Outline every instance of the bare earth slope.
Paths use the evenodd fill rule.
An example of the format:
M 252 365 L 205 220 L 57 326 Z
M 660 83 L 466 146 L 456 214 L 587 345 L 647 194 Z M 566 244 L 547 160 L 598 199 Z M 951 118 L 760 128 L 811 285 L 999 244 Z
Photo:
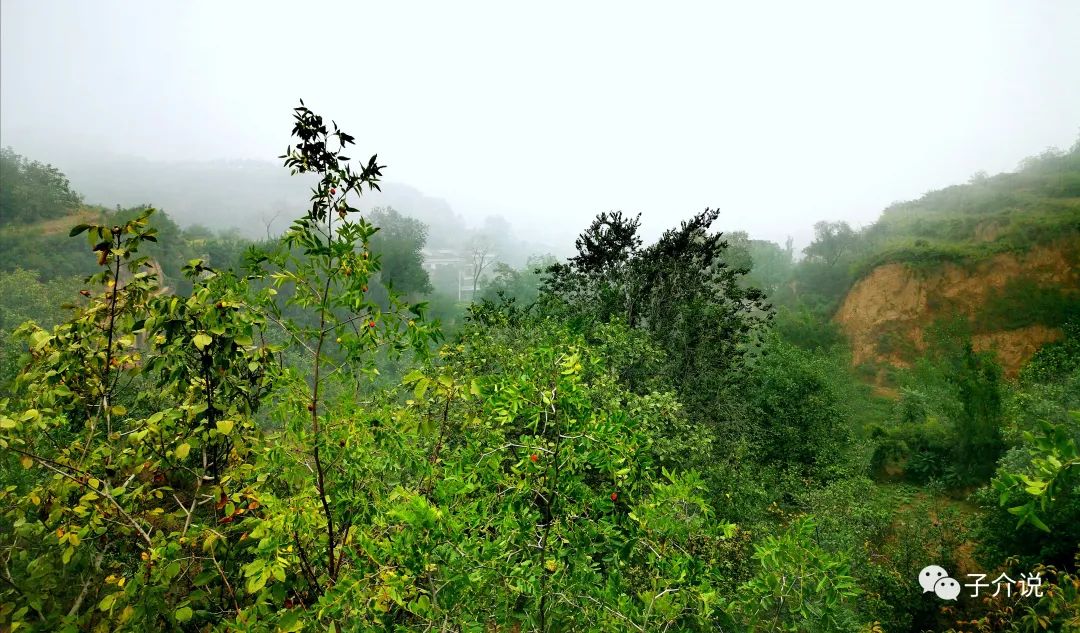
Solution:
M 929 270 L 904 263 L 890 263 L 879 266 L 853 285 L 834 317 L 850 339 L 855 366 L 871 363 L 878 365 L 908 366 L 912 358 L 925 347 L 924 331 L 938 318 L 960 315 L 977 322 L 991 300 L 1019 283 L 1071 293 L 1080 289 L 1080 269 L 1077 265 L 1080 246 L 1070 239 L 1037 246 L 1023 253 L 1002 253 L 976 263 L 965 265 L 945 263 Z M 1042 344 L 1061 338 L 1061 330 L 1038 322 L 1016 328 L 976 331 L 973 340 L 976 349 L 995 351 L 1007 375 L 1014 375 Z M 1024 309 L 1021 302 L 1014 309 Z

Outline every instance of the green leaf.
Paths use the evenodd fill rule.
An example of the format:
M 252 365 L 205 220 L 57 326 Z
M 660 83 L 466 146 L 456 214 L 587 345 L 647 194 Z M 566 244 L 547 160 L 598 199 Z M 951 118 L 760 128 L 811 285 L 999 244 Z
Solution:
M 187 457 L 190 451 L 191 446 L 187 443 L 184 443 L 176 448 L 175 454 L 177 459 L 183 459 Z
M 193 615 L 193 610 L 189 607 L 185 606 L 180 608 L 175 611 L 174 615 L 178 623 L 179 622 L 185 622 L 191 619 Z
M 1026 517 L 1034 526 L 1043 531 L 1047 533 L 1051 532 L 1050 528 L 1033 512 Z
M 225 420 L 223 421 L 219 421 L 215 424 L 218 432 L 224 435 L 230 435 L 234 427 L 234 421 Z
M 265 565 L 265 561 L 261 559 L 256 559 L 244 567 L 244 577 L 251 577 L 262 571 Z
M 269 575 L 257 574 L 249 578 L 246 584 L 246 589 L 249 594 L 254 594 L 261 590 L 265 585 Z
M 289 633 L 302 630 L 304 625 L 300 620 L 301 611 L 295 610 L 288 613 L 279 620 L 277 626 L 279 631 Z
M 205 333 L 201 332 L 193 336 L 193 342 L 198 349 L 201 350 L 205 349 L 212 341 L 212 337 Z
M 91 225 L 87 224 L 78 224 L 71 229 L 69 233 L 69 237 L 73 237 L 78 235 L 83 232 L 91 228 Z
M 166 567 L 165 571 L 165 575 L 166 579 L 171 580 L 177 576 L 180 572 L 180 561 L 173 561 Z

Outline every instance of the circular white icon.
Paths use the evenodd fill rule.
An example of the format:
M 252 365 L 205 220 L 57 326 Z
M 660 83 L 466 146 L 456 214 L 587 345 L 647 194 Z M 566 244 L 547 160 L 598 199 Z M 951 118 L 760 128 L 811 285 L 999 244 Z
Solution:
M 935 585 L 940 579 L 948 577 L 948 572 L 942 567 L 935 565 L 930 565 L 920 571 L 919 576 L 919 582 L 925 593 L 935 591 Z
M 946 600 L 956 600 L 961 591 L 961 586 L 955 579 L 948 577 L 944 577 L 937 581 L 934 587 L 935 594 L 940 598 Z

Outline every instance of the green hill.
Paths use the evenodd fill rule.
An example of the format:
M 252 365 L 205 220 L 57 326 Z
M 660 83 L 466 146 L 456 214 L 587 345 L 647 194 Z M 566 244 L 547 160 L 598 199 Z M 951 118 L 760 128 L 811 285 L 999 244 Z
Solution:
M 982 174 L 976 175 L 968 184 L 954 186 L 929 193 L 914 201 L 896 204 L 886 209 L 879 220 L 864 232 L 864 253 L 856 263 L 856 278 L 882 263 L 899 262 L 917 264 L 947 261 L 968 263 L 984 259 L 998 253 L 1024 251 L 1035 245 L 1062 239 L 1080 239 L 1080 142 L 1068 152 L 1050 151 L 1024 161 L 1019 171 L 988 177 Z
M 882 368 L 909 365 L 927 349 L 926 333 L 943 320 L 961 319 L 977 350 L 994 350 L 1007 373 L 1013 375 L 1044 343 L 1060 339 L 1063 326 L 1080 318 L 1080 149 L 1080 142 L 1067 152 L 1051 150 L 1022 162 L 1018 171 L 990 177 L 979 173 L 968 183 L 928 193 L 917 200 L 895 204 L 884 210 L 877 223 L 856 231 L 843 222 L 817 224 L 817 238 L 805 251 L 806 257 L 795 268 L 790 282 L 775 297 L 791 311 L 812 314 L 811 323 L 828 319 L 839 325 L 851 345 L 854 365 L 869 367 L 880 382 Z

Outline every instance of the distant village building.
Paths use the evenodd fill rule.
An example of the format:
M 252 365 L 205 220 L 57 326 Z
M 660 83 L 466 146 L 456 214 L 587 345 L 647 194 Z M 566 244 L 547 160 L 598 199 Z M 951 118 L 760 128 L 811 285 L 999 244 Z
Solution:
M 456 292 L 458 301 L 472 301 L 476 292 L 474 285 L 473 263 L 470 257 L 452 249 L 424 249 L 422 252 L 424 269 L 428 272 L 432 285 L 437 289 L 450 292 Z

